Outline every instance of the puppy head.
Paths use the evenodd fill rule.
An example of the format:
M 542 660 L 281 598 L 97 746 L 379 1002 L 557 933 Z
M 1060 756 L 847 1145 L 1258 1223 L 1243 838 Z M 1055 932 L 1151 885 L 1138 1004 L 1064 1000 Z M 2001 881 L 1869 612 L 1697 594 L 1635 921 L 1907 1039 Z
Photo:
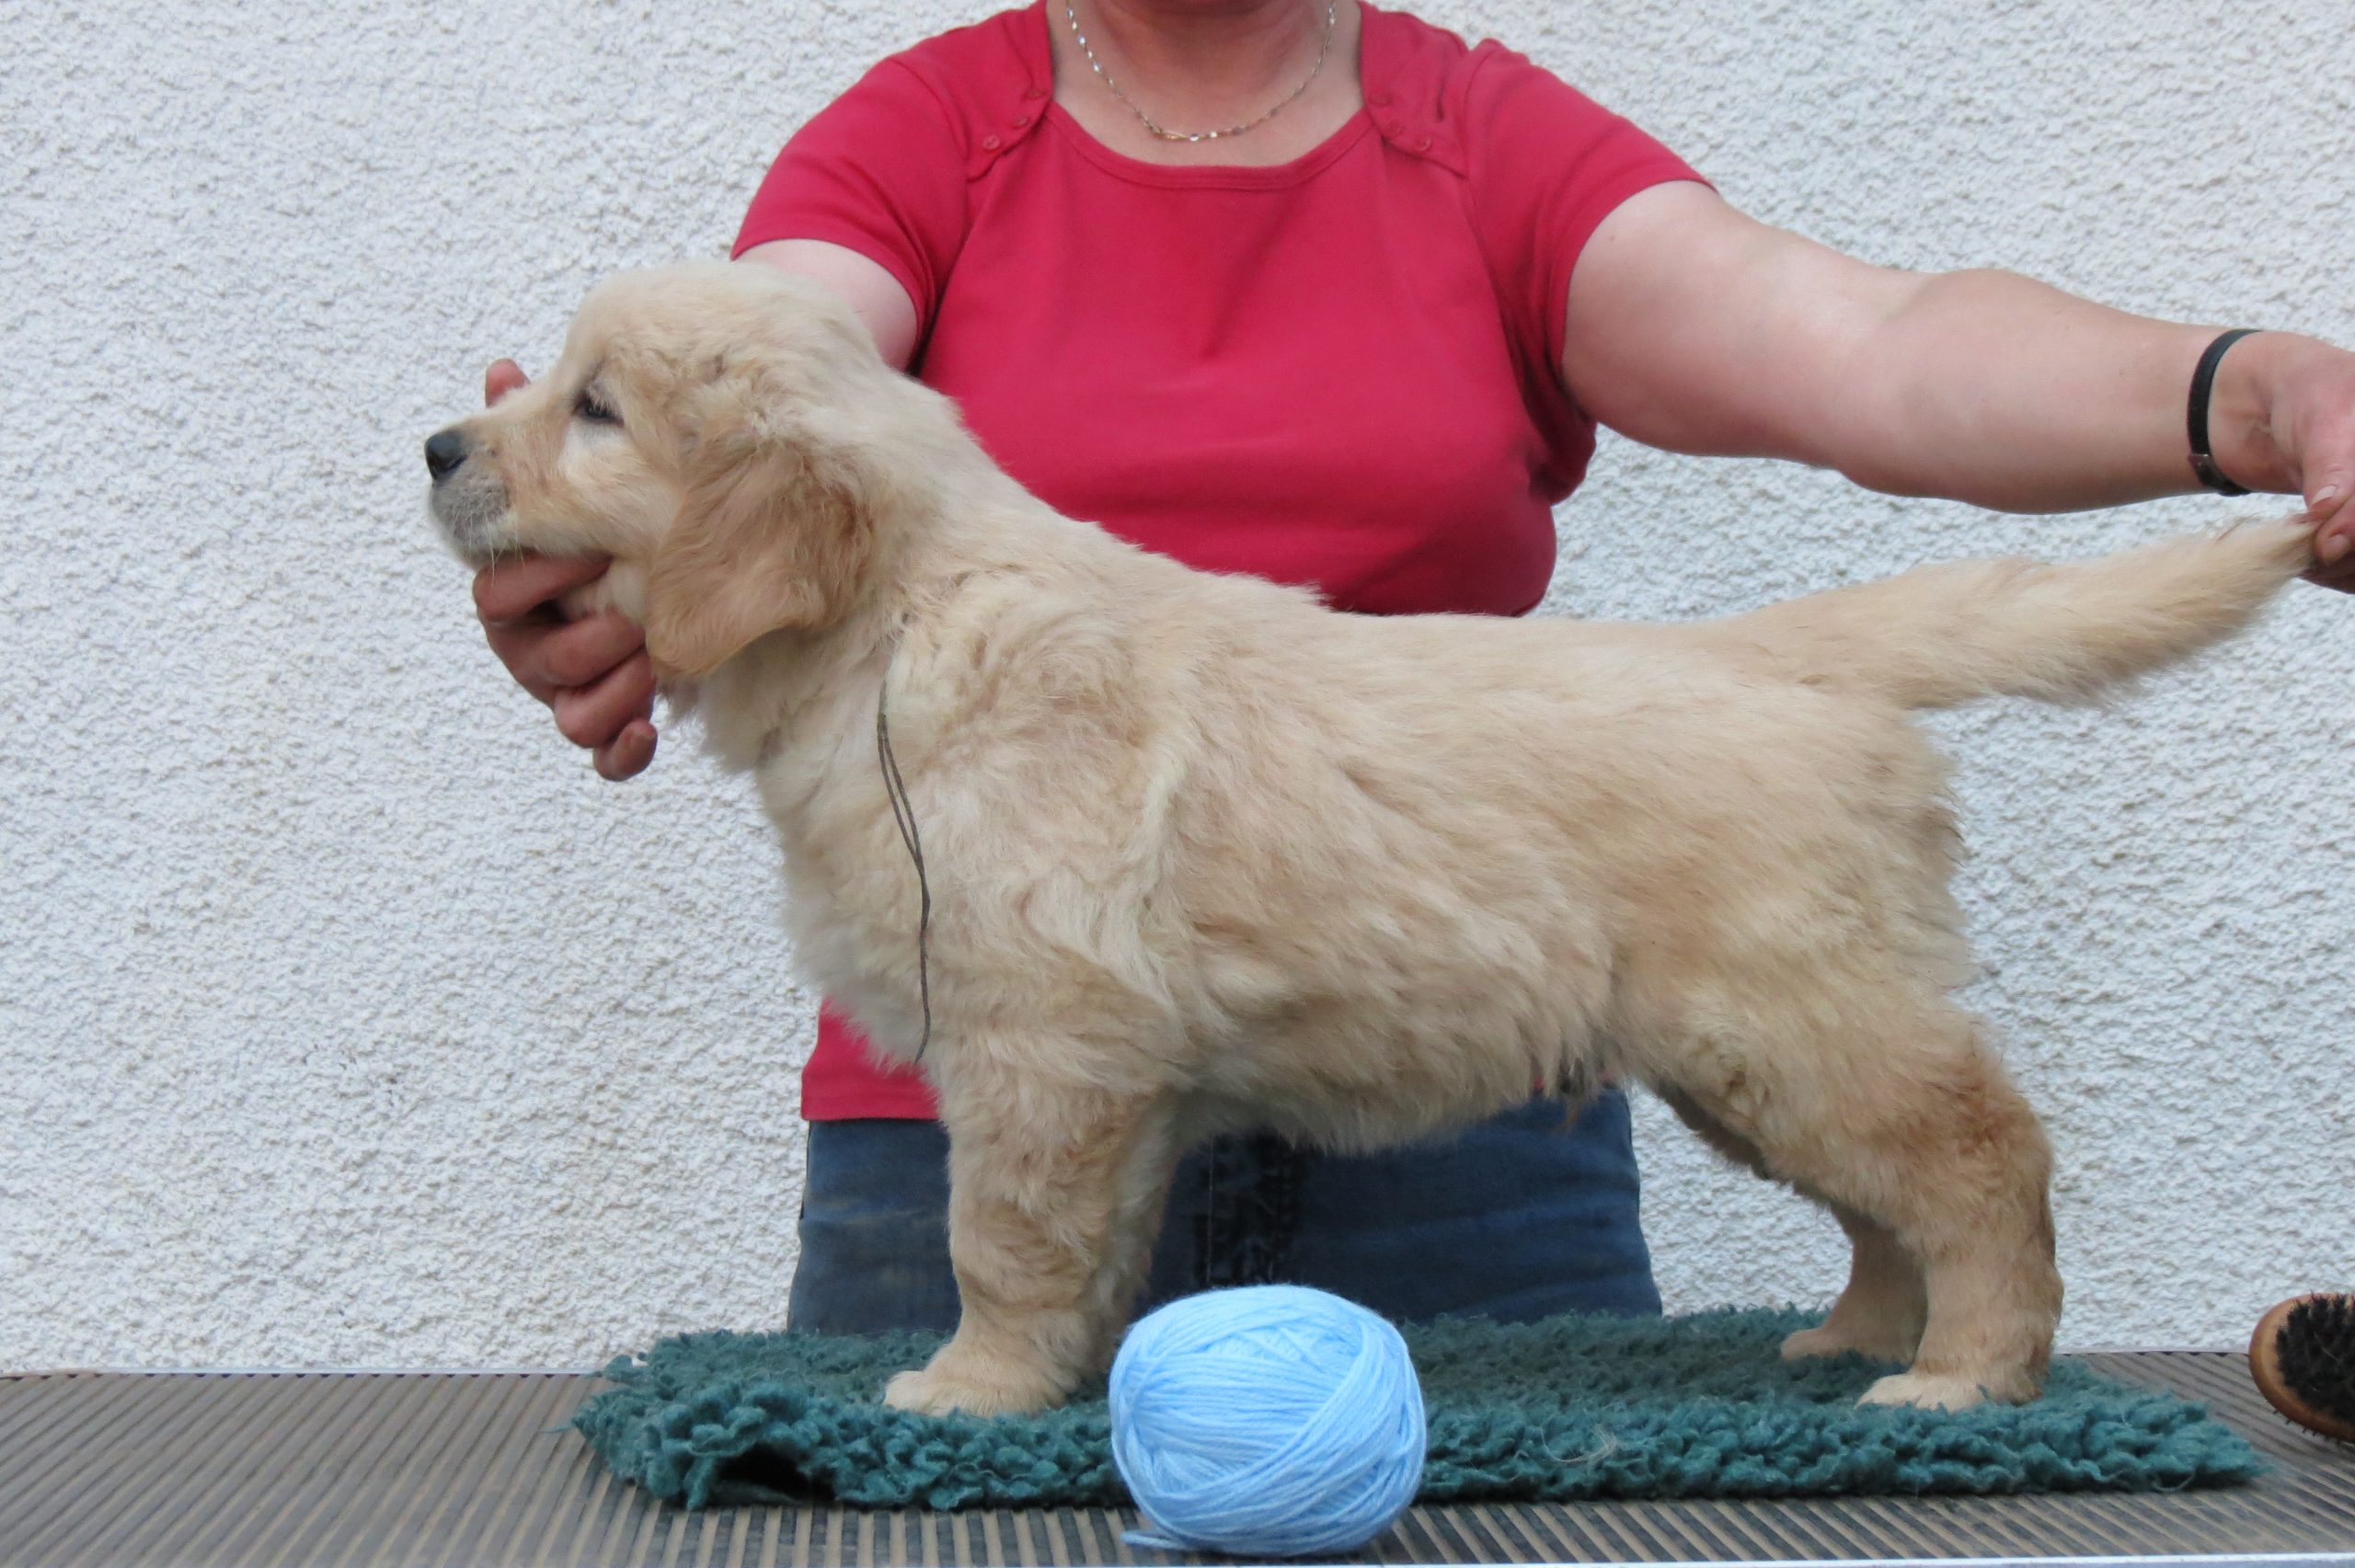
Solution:
M 472 565 L 515 552 L 614 556 L 616 582 L 644 581 L 643 602 L 620 605 L 643 622 L 657 670 L 671 676 L 701 676 L 771 631 L 823 629 L 845 616 L 867 586 L 882 534 L 915 510 L 919 478 L 893 424 L 907 418 L 913 385 L 883 365 L 860 321 L 831 292 L 764 265 L 691 263 L 623 275 L 595 289 L 576 317 L 558 362 L 541 379 L 427 441 L 431 514 L 450 546 Z

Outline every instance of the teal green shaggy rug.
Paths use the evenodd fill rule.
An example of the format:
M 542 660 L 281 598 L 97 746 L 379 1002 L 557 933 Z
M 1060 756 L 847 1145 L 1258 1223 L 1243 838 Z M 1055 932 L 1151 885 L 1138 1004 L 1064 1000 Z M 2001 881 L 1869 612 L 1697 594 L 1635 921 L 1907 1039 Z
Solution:
M 1855 1400 L 1886 1368 L 1855 1356 L 1785 1364 L 1776 1352 L 1782 1336 L 1814 1321 L 1797 1312 L 1742 1310 L 1663 1320 L 1561 1318 L 1524 1327 L 1456 1321 L 1405 1330 L 1423 1383 L 1430 1432 L 1421 1502 L 2174 1490 L 2247 1480 L 2263 1468 L 2249 1446 L 2192 1402 L 2106 1379 L 2072 1362 L 2055 1366 L 2044 1399 L 2026 1407 L 1992 1406 L 1958 1414 L 1855 1407 Z M 891 1371 L 920 1364 L 937 1341 L 926 1336 L 843 1337 L 713 1333 L 670 1338 L 605 1371 L 615 1385 L 585 1402 L 573 1423 L 618 1476 L 686 1507 L 787 1500 L 931 1508 L 1116 1505 L 1128 1500 L 1109 1454 L 1109 1416 L 1100 1384 L 1061 1411 L 1023 1418 L 923 1417 L 882 1407 L 879 1392 Z

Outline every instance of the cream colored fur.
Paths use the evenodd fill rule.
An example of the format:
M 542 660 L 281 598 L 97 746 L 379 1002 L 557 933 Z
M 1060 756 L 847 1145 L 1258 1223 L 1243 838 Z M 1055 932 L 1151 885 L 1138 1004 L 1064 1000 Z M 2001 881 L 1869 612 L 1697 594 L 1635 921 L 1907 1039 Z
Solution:
M 941 398 L 882 365 L 854 318 L 821 291 L 764 269 L 711 263 L 626 276 L 593 294 L 548 378 L 460 426 L 474 453 L 435 496 L 445 530 L 471 559 L 509 548 L 615 555 L 614 597 L 640 620 L 673 692 L 698 703 L 717 757 L 752 774 L 785 849 L 791 940 L 803 971 L 892 1054 L 919 1048 L 918 882 L 887 803 L 875 732 L 882 699 L 931 876 L 929 1071 L 951 1139 L 951 1237 L 963 1322 L 933 1362 L 891 1382 L 891 1402 L 922 1410 L 1023 1411 L 1055 1403 L 1110 1353 L 1138 1289 L 1174 1160 L 1193 1139 L 1249 1127 L 1352 1150 L 1441 1132 L 1521 1101 L 1540 1082 L 1573 1099 L 1607 1076 L 1649 1083 L 1719 1150 L 1827 1204 L 1855 1243 L 1853 1277 L 1824 1325 L 1794 1337 L 1790 1355 L 1856 1349 L 1911 1365 L 1866 1397 L 1947 1408 L 2037 1394 L 2059 1311 L 2043 1136 L 1973 1017 L 1948 999 L 1968 961 L 1947 886 L 1957 842 L 1941 762 L 1906 713 L 2000 692 L 2074 701 L 2231 635 L 2309 561 L 2303 530 L 2266 524 L 2066 567 L 2000 561 L 1936 567 L 1692 626 L 1343 616 L 1287 588 L 1197 573 L 1056 514 L 994 469 Z M 591 424 L 573 406 L 592 379 L 621 425 Z

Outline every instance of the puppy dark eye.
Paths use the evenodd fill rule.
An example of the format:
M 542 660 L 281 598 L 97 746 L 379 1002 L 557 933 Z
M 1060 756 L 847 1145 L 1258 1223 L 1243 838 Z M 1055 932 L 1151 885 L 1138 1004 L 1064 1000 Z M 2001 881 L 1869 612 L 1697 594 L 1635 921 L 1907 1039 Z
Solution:
M 591 423 L 617 425 L 621 422 L 616 413 L 592 390 L 584 388 L 579 395 L 575 411 L 578 417 Z

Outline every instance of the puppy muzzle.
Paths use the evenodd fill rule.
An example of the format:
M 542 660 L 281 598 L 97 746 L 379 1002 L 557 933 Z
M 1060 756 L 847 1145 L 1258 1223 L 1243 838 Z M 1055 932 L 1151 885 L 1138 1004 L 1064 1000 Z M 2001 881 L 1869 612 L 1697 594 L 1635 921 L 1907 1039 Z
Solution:
M 476 452 L 457 429 L 440 430 L 425 442 L 425 456 L 431 480 L 430 509 L 439 530 L 453 551 L 468 564 L 479 567 L 512 545 L 508 528 L 508 501 L 505 490 L 490 465 L 477 459 Z

